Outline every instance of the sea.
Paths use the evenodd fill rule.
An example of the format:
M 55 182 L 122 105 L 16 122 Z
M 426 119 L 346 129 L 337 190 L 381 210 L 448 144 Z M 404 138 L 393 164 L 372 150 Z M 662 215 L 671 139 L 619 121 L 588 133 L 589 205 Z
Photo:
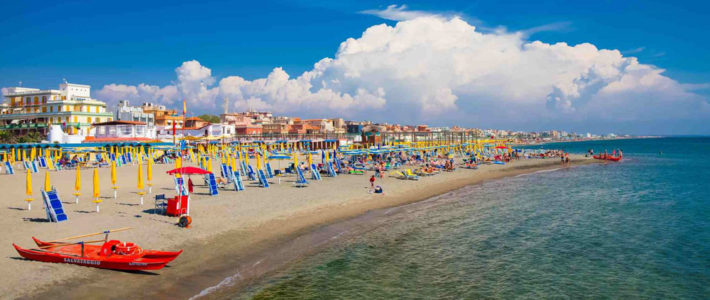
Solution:
M 478 299 L 483 298 L 524 299 L 710 299 L 710 137 L 634 139 L 548 144 L 528 147 L 534 149 L 563 149 L 571 153 L 601 152 L 623 149 L 624 161 L 570 167 L 507 178 L 470 186 L 411 205 L 404 206 L 374 228 L 354 238 L 333 245 L 303 259 L 247 288 L 230 294 L 233 299 Z

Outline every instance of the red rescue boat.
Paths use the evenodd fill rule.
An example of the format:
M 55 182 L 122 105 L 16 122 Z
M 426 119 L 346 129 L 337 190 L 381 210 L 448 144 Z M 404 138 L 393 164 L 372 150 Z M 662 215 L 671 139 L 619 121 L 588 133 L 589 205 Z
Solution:
M 162 268 L 181 254 L 183 250 L 173 252 L 142 249 L 133 243 L 114 240 L 105 240 L 72 243 L 53 241 L 49 243 L 32 237 L 37 245 L 36 249 L 28 249 L 22 248 L 13 243 L 14 247 L 21 256 L 27 259 L 53 263 L 66 263 L 98 268 L 120 270 L 157 270 Z M 101 246 L 87 243 L 103 242 Z M 102 233 L 108 234 L 108 231 Z
M 622 157 L 621 155 L 616 156 L 605 154 L 601 154 L 599 155 L 594 155 L 593 158 L 596 159 L 612 161 L 619 161 L 623 158 Z

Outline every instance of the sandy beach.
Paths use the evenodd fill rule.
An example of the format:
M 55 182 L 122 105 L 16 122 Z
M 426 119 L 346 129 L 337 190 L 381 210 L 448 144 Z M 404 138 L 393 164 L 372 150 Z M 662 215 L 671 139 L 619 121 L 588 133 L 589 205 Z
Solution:
M 196 185 L 191 204 L 192 227 L 185 229 L 176 226 L 177 218 L 153 214 L 153 195 L 162 193 L 171 196 L 175 194 L 172 177 L 165 174 L 173 165 L 154 165 L 153 194 L 146 196 L 144 205 L 139 205 L 139 197 L 135 191 L 137 166 L 118 167 L 118 199 L 113 199 L 108 168 L 100 168 L 102 204 L 100 213 L 95 213 L 95 204 L 91 202 L 91 169 L 82 170 L 82 194 L 79 204 L 74 204 L 73 188 L 75 171 L 50 171 L 52 183 L 57 188 L 70 221 L 56 224 L 46 222 L 40 192 L 44 182 L 45 170 L 33 174 L 34 198 L 32 211 L 26 211 L 25 177 L 22 172 L 12 175 L 0 175 L 0 188 L 3 192 L 0 225 L 5 229 L 0 236 L 6 246 L 0 248 L 0 268 L 10 274 L 2 281 L 3 298 L 31 298 L 45 296 L 64 298 L 187 298 L 223 281 L 226 276 L 239 273 L 238 282 L 230 284 L 245 285 L 311 251 L 327 241 L 297 238 L 324 225 L 358 216 L 369 211 L 418 201 L 468 185 L 509 176 L 562 167 L 558 159 L 530 159 L 514 161 L 505 165 L 483 165 L 477 170 L 464 169 L 411 181 L 386 177 L 375 182 L 384 188 L 385 194 L 369 194 L 368 175 L 341 175 L 336 178 L 324 177 L 322 181 L 314 181 L 306 188 L 294 188 L 295 177 L 273 178 L 271 187 L 265 189 L 248 182 L 246 191 L 220 190 L 219 196 L 209 196 L 200 176 L 192 176 Z M 121 227 L 133 227 L 129 231 L 113 234 L 112 238 L 134 242 L 146 249 L 172 250 L 185 249 L 184 253 L 165 269 L 149 273 L 132 273 L 103 270 L 64 264 L 50 264 L 21 259 L 10 243 L 26 247 L 33 247 L 32 236 L 47 240 Z M 591 159 L 576 155 L 571 157 L 572 165 L 591 163 Z M 238 273 L 250 264 L 249 271 Z

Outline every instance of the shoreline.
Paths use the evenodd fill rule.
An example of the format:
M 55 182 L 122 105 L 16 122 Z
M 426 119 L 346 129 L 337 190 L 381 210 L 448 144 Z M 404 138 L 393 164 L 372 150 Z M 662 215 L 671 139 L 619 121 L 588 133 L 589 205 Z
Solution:
M 97 272 L 93 278 L 80 277 L 63 280 L 44 290 L 22 295 L 29 298 L 41 297 L 76 298 L 96 297 L 107 298 L 154 298 L 163 299 L 188 298 L 203 293 L 206 299 L 217 299 L 225 289 L 212 287 L 228 287 L 228 291 L 243 290 L 300 259 L 318 251 L 339 238 L 347 238 L 342 228 L 359 226 L 362 231 L 368 226 L 355 223 L 400 206 L 418 202 L 468 186 L 512 176 L 594 163 L 595 160 L 576 155 L 572 157 L 570 166 L 560 166 L 558 159 L 547 159 L 521 160 L 502 167 L 492 166 L 483 166 L 478 170 L 459 170 L 451 175 L 445 174 L 435 176 L 449 179 L 438 182 L 409 182 L 408 188 L 377 197 L 377 201 L 372 201 L 373 195 L 355 197 L 342 203 L 323 205 L 284 216 L 273 218 L 249 228 L 236 228 L 202 238 L 179 243 L 185 251 L 177 261 L 156 276 L 111 271 Z M 473 176 L 461 176 L 461 171 Z M 357 229 L 348 233 L 357 235 Z M 140 294 L 130 293 L 141 290 Z

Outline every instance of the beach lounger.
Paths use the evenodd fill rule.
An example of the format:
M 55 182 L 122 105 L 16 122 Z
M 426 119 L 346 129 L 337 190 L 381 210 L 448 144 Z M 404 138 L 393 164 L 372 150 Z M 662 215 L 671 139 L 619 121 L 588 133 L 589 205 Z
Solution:
M 407 180 L 407 176 L 403 173 L 399 171 L 393 171 L 389 173 L 392 174 L 390 175 L 396 178 L 401 179 Z
M 243 191 L 245 188 L 242 180 L 241 175 L 238 171 L 233 171 L 232 174 L 232 181 L 235 188 L 235 191 Z
M 417 174 L 412 173 L 411 169 L 407 169 L 405 174 L 408 180 L 419 180 L 419 176 L 415 175 Z
M 258 171 L 257 169 L 258 175 L 259 183 L 262 187 L 267 188 L 269 187 L 269 183 L 268 183 L 267 179 L 263 170 L 259 169 Z
M 249 179 L 253 181 L 256 180 L 257 180 L 256 175 L 256 174 L 253 169 L 251 165 L 249 165 L 247 166 L 248 172 L 247 174 Z
M 297 167 L 295 168 L 298 177 L 296 182 L 293 184 L 297 187 L 304 187 L 308 185 L 308 183 L 301 169 Z
M 266 163 L 266 176 L 269 178 L 273 178 L 274 176 L 273 170 L 272 169 L 270 163 Z
M 46 161 L 44 157 L 40 157 L 39 160 L 39 167 L 44 168 L 48 167 L 47 166 Z
M 42 191 L 43 200 L 45 204 L 45 208 L 47 215 L 48 220 L 51 222 L 62 222 L 68 219 L 64 212 L 63 205 L 54 189 L 48 192 Z
M 166 214 L 167 204 L 167 198 L 166 200 L 165 194 L 159 194 L 155 195 L 155 213 L 159 214 L 164 215 Z
M 9 162 L 5 162 L 5 173 L 10 175 L 14 174 L 14 169 L 11 163 Z
M 218 194 L 218 188 L 216 180 L 214 176 L 215 175 L 211 173 L 206 175 L 208 179 L 208 183 L 210 195 L 214 196 Z
M 319 173 L 317 168 L 316 168 L 315 164 L 311 164 L 311 168 L 310 168 L 313 180 L 322 180 L 322 179 Z
M 333 164 L 331 163 L 327 163 L 328 171 L 330 176 L 333 177 L 337 177 L 337 174 L 334 168 L 333 169 Z

